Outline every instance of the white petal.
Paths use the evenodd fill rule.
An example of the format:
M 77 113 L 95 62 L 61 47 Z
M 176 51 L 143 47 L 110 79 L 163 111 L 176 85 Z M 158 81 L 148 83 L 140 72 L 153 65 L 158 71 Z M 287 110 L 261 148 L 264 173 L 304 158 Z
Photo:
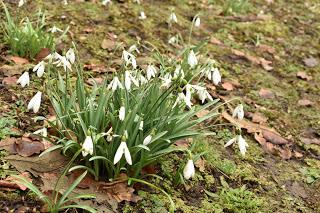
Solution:
M 87 156 L 88 154 L 92 155 L 93 153 L 93 143 L 92 138 L 91 136 L 87 136 L 82 146 L 83 150 L 82 153 L 83 157 Z
M 244 156 L 246 152 L 246 147 L 248 147 L 248 145 L 244 138 L 240 135 L 238 137 L 238 142 L 240 153 Z
M 36 94 L 30 101 L 27 108 L 28 108 L 28 110 L 32 109 L 34 113 L 37 113 L 39 111 L 41 102 L 41 96 L 42 94 L 39 90 Z
M 153 136 L 149 135 L 144 139 L 143 144 L 144 145 L 146 146 L 149 145 L 152 139 L 152 137 Z
M 184 178 L 188 180 L 188 179 L 193 178 L 195 174 L 195 170 L 193 160 L 188 160 L 188 161 L 183 171 Z
M 125 118 L 125 108 L 126 107 L 122 106 L 119 111 L 119 118 L 122 122 Z
M 29 74 L 30 73 L 27 72 L 23 73 L 17 81 L 17 84 L 21 84 L 22 87 L 26 87 L 24 86 L 29 85 L 30 81 Z
M 224 146 L 225 147 L 227 147 L 234 143 L 236 140 L 236 138 L 233 138 L 229 140 Z
M 121 159 L 121 158 L 124 153 L 124 146 L 126 146 L 125 142 L 121 142 L 116 152 L 114 159 L 114 164 L 118 163 Z
M 199 17 L 197 17 L 195 21 L 195 27 L 199 27 L 201 22 Z
M 132 162 L 131 155 L 126 143 L 124 142 L 125 143 L 124 150 L 125 158 L 128 164 L 131 165 L 132 165 Z
M 212 80 L 215 85 L 218 85 L 221 81 L 221 76 L 219 70 L 215 68 L 213 71 L 212 76 Z
M 37 75 L 38 77 L 42 77 L 44 73 L 45 69 L 44 63 L 43 65 L 39 67 L 37 71 Z

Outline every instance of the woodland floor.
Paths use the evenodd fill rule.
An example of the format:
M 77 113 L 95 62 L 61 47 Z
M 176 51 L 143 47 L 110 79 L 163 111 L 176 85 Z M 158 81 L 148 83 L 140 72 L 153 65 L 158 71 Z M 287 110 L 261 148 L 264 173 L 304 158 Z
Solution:
M 104 6 L 94 1 L 69 0 L 67 6 L 58 1 L 33 0 L 20 9 L 16 9 L 16 0 L 5 0 L 17 20 L 34 13 L 40 8 L 46 11 L 48 28 L 55 25 L 63 29 L 70 25 L 68 37 L 58 48 L 68 48 L 72 40 L 76 43 L 82 62 L 87 65 L 86 75 L 99 79 L 108 72 L 115 71 L 113 67 L 119 62 L 122 48 L 138 43 L 141 53 L 137 60 L 140 66 L 147 65 L 151 49 L 156 50 L 174 57 L 183 46 L 178 45 L 174 46 L 168 44 L 169 37 L 178 34 L 187 41 L 192 18 L 199 13 L 201 18 L 201 26 L 192 33 L 191 43 L 207 42 L 200 52 L 219 63 L 223 79 L 222 86 L 210 87 L 212 95 L 225 101 L 238 96 L 244 103 L 246 123 L 242 123 L 243 133 L 249 144 L 247 155 L 242 157 L 236 147 L 224 149 L 223 145 L 235 134 L 226 127 L 212 128 L 216 135 L 208 138 L 203 137 L 194 139 L 199 141 L 198 151 L 209 151 L 197 165 L 198 169 L 195 180 L 183 185 L 174 184 L 176 163 L 179 159 L 178 155 L 167 157 L 158 165 L 159 173 L 165 180 L 154 183 L 169 193 L 176 204 L 177 212 L 320 212 L 320 42 L 320 2 L 315 0 L 273 0 L 253 0 L 243 8 L 235 8 L 233 14 L 224 14 L 227 1 L 219 0 L 198 1 L 176 0 L 143 0 L 140 5 L 131 1 L 113 1 L 112 5 Z M 12 135 L 12 127 L 22 132 L 30 132 L 39 129 L 26 111 L 26 104 L 34 92 L 33 88 L 23 89 L 10 82 L 10 77 L 18 78 L 22 70 L 8 76 L 1 67 L 5 65 L 14 66 L 6 59 L 7 51 L 6 45 L 0 43 L 1 52 L 0 67 L 0 79 L 2 83 L 0 87 L 0 140 Z M 140 185 L 136 191 L 143 199 L 136 203 L 124 201 L 117 205 L 118 212 L 166 212 L 169 202 L 163 194 Z M 18 209 L 23 205 L 40 209 L 41 205 L 33 202 L 29 195 L 18 191 L 3 191 L 0 195 L 0 209 Z M 15 172 L 15 168 L 2 159 L 0 166 L 0 175 L 2 179 Z M 170 28 L 166 22 L 170 12 L 170 8 L 174 8 L 179 22 Z M 235 122 L 223 114 L 219 118 L 206 124 Z M 261 134 L 266 127 L 272 128 L 280 134 L 277 136 Z M 147 18 L 144 22 L 138 19 L 139 11 L 145 11 Z M 49 112 L 43 109 L 40 114 L 46 116 Z M 2 157 L 7 155 L 5 151 L 0 151 Z M 279 140 L 285 140 L 284 144 L 279 145 Z M 0 17 L 5 17 L 1 10 Z M 247 189 L 240 189 L 244 184 Z

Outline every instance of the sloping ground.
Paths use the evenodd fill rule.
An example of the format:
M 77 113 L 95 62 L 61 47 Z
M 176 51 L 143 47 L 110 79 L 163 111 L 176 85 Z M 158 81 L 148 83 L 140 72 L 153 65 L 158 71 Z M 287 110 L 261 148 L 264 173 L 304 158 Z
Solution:
M 179 45 L 173 46 L 168 44 L 168 39 L 178 33 L 184 40 L 183 46 L 188 43 L 189 29 L 193 16 L 200 13 L 201 27 L 193 30 L 190 43 L 195 45 L 203 41 L 208 42 L 201 50 L 204 59 L 208 57 L 217 61 L 223 74 L 223 85 L 212 89 L 211 93 L 217 98 L 228 99 L 240 97 L 245 106 L 247 120 L 251 122 L 254 114 L 256 121 L 273 128 L 291 142 L 285 145 L 265 144 L 261 146 L 250 132 L 244 134 L 250 146 L 244 159 L 238 152 L 237 147 L 224 149 L 222 145 L 231 138 L 234 133 L 232 129 L 217 127 L 211 130 L 217 131 L 216 136 L 208 138 L 198 138 L 197 151 L 208 151 L 204 160 L 198 163 L 199 170 L 194 181 L 187 182 L 185 186 L 175 184 L 175 172 L 178 168 L 179 156 L 174 155 L 162 161 L 160 174 L 165 180 L 154 183 L 171 194 L 179 212 L 320 212 L 320 182 L 320 104 L 319 100 L 320 88 L 320 52 L 320 4 L 312 0 L 288 0 L 271 1 L 263 0 L 251 1 L 243 6 L 229 5 L 224 0 L 194 1 L 180 0 L 172 1 L 144 1 L 139 4 L 129 1 L 115 1 L 107 6 L 87 1 L 69 1 L 69 5 L 64 5 L 59 1 L 31 1 L 20 10 L 15 11 L 18 17 L 23 17 L 40 6 L 48 12 L 48 24 L 63 28 L 70 26 L 70 36 L 75 41 L 84 63 L 94 68 L 87 72 L 96 77 L 101 75 L 98 71 L 104 70 L 113 71 L 113 65 L 117 64 L 121 54 L 121 47 L 128 47 L 137 42 L 142 53 L 138 61 L 141 65 L 147 64 L 151 50 L 156 49 L 173 57 L 183 47 Z M 144 199 L 136 204 L 126 203 L 121 206 L 123 212 L 166 212 L 169 203 L 165 196 L 147 188 L 141 188 L 139 193 Z M 172 8 L 178 16 L 178 24 L 169 27 L 166 22 Z M 0 100 L 10 106 L 12 100 L 3 94 Z M 142 21 L 138 19 L 140 11 L 145 11 L 147 19 Z M 17 117 L 24 126 L 22 129 L 34 129 Z M 59 48 L 68 47 L 69 38 Z M 219 122 L 225 122 L 221 115 Z M 104 48 L 100 47 L 104 39 Z M 277 146 L 276 152 L 271 146 Z M 245 184 L 247 189 L 241 188 Z

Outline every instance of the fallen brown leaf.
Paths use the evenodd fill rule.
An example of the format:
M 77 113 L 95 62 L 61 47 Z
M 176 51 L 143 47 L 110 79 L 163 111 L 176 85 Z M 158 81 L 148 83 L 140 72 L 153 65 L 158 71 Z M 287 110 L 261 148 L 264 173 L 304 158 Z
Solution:
M 5 188 L 9 188 L 22 190 L 23 191 L 27 189 L 27 187 L 26 186 L 15 182 L 16 179 L 17 181 L 17 178 L 10 176 L 8 177 L 4 180 L 0 180 L 0 187 Z M 32 181 L 30 177 L 30 174 L 28 172 L 24 172 L 18 175 L 25 178 L 29 181 Z
M 201 158 L 200 158 L 195 162 L 195 166 L 199 169 L 200 172 L 204 172 L 205 170 L 205 159 Z
M 299 100 L 298 103 L 299 106 L 312 106 L 313 104 L 314 103 L 307 99 L 301 99 L 303 100 Z
M 312 76 L 311 76 L 307 74 L 305 73 L 307 72 L 300 71 L 299 72 L 298 71 L 296 75 L 298 78 L 302 78 L 301 79 L 309 81 L 312 80 Z
M 267 118 L 262 114 L 258 112 L 256 112 L 252 114 L 252 122 L 257 123 L 258 123 L 262 124 L 267 122 Z
M 230 91 L 234 90 L 234 87 L 232 83 L 228 82 L 224 82 L 224 84 L 223 82 L 221 86 L 225 89 L 225 90 Z
M 204 117 L 205 116 L 209 113 L 211 112 L 208 110 L 202 110 L 197 113 L 196 114 L 197 117 L 200 118 Z
M 83 68 L 85 69 L 83 70 L 88 70 L 93 72 L 102 73 L 108 72 L 108 71 L 105 66 L 101 65 L 91 64 L 85 64 Z
M 211 37 L 210 40 L 211 45 L 212 44 L 219 45 L 224 45 L 221 41 L 214 37 Z
M 24 58 L 16 56 L 8 56 L 8 59 L 12 61 L 16 64 L 21 65 L 31 63 L 25 58 Z
M 261 88 L 259 92 L 260 97 L 267 99 L 271 99 L 275 97 L 274 93 L 270 90 L 269 89 Z
M 18 78 L 14 76 L 9 76 L 11 77 L 4 77 L 2 81 L 2 84 L 7 85 L 16 85 L 17 83 Z
M 52 51 L 48 48 L 42 48 L 36 56 L 35 59 L 36 59 L 36 63 L 40 62 L 41 61 L 48 56 L 51 52 Z
M 237 56 L 245 59 L 251 62 L 252 63 L 260 65 L 266 70 L 269 71 L 273 69 L 274 68 L 269 65 L 273 63 L 272 62 L 265 59 L 261 57 L 256 57 L 243 52 L 239 50 L 233 49 L 231 49 L 232 54 L 233 54 Z
M 310 67 L 311 67 L 311 68 L 316 66 L 320 63 L 319 62 L 316 58 L 312 57 L 307 58 L 303 59 L 304 64 L 306 65 L 304 66 Z
M 31 156 L 35 154 L 39 154 L 40 152 L 44 150 L 44 146 L 41 142 L 36 140 L 32 140 L 31 138 L 24 136 L 20 139 L 17 139 L 15 142 L 15 146 L 14 146 L 17 152 L 20 156 L 27 157 Z
M 8 65 L 4 65 L 0 67 L 0 73 L 3 73 L 4 76 L 10 77 L 14 75 L 21 75 L 26 69 L 26 65 L 14 65 L 12 66 Z
M 275 132 L 267 130 L 263 130 L 262 133 L 263 137 L 268 141 L 274 144 L 281 145 L 285 144 L 289 144 L 290 142 L 290 141 L 284 138 L 279 134 Z
M 19 155 L 10 155 L 4 158 L 6 160 L 13 166 L 21 173 L 27 171 L 31 173 L 33 175 L 37 177 L 41 173 L 50 172 L 58 170 L 64 166 L 68 161 L 68 160 L 65 156 L 61 155 L 59 150 L 57 150 L 40 157 L 39 156 L 29 157 L 23 157 Z
M 257 46 L 257 49 L 262 52 L 266 52 L 272 55 L 276 54 L 275 53 L 275 49 L 273 47 L 263 44 L 261 44 Z

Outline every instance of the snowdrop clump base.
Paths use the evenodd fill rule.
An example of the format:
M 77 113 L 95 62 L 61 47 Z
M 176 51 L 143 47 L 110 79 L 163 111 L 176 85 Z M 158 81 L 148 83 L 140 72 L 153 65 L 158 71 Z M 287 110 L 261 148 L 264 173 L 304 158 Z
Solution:
M 155 54 L 156 64 L 149 64 L 145 70 L 137 66 L 136 56 L 132 52 L 140 52 L 135 45 L 122 53 L 123 64 L 113 77 L 107 76 L 102 85 L 95 84 L 91 87 L 85 83 L 81 64 L 76 59 L 76 55 L 72 48 L 63 55 L 52 53 L 36 65 L 34 71 L 38 73 L 40 68 L 40 76 L 46 75 L 48 79 L 45 93 L 50 99 L 56 114 L 56 121 L 48 121 L 56 131 L 54 146 L 45 151 L 44 154 L 57 149 L 61 149 L 65 155 L 72 157 L 81 150 L 81 155 L 77 156 L 77 165 L 69 170 L 85 169 L 97 179 L 112 180 L 118 177 L 120 173 L 126 173 L 129 177 L 136 178 L 140 176 L 144 167 L 157 162 L 159 158 L 173 152 L 182 152 L 187 156 L 182 176 L 186 179 L 195 177 L 194 156 L 191 151 L 174 145 L 177 140 L 184 139 L 210 133 L 200 129 L 199 124 L 218 115 L 217 109 L 222 105 L 212 98 L 205 85 L 200 81 L 205 78 L 217 85 L 221 80 L 221 75 L 212 61 L 202 63 L 194 49 L 186 49 L 179 60 L 175 61 L 166 58 L 159 54 Z M 28 109 L 36 113 L 40 110 L 42 92 L 38 91 L 28 104 Z M 247 145 L 242 137 L 237 136 L 237 140 L 233 140 L 226 145 L 238 142 L 241 153 L 245 153 Z M 243 115 L 243 107 L 239 105 L 233 115 L 242 119 Z M 209 109 L 210 113 L 201 117 L 195 116 L 204 109 Z M 19 84 L 28 85 L 20 79 Z M 75 82 L 72 76 L 76 76 Z

